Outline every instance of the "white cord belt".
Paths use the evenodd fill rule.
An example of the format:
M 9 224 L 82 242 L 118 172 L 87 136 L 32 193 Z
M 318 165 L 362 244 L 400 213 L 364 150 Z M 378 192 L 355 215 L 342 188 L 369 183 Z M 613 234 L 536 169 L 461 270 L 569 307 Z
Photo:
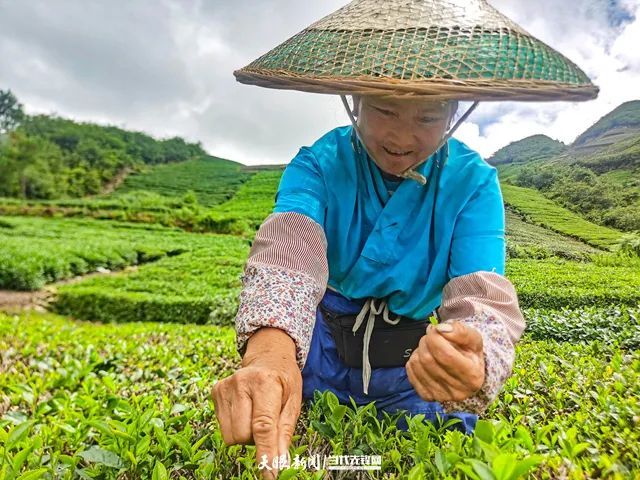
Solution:
M 354 335 L 364 321 L 365 316 L 368 315 L 363 341 L 363 356 L 362 367 L 363 389 L 364 393 L 368 395 L 368 388 L 371 376 L 371 368 L 369 358 L 369 346 L 372 333 L 375 323 L 376 315 L 383 313 L 383 320 L 390 325 L 397 325 L 401 318 L 399 315 L 395 320 L 390 320 L 388 306 L 385 300 L 381 299 L 379 307 L 376 307 L 375 298 L 369 298 L 364 304 L 359 314 L 357 315 L 355 323 L 352 329 Z

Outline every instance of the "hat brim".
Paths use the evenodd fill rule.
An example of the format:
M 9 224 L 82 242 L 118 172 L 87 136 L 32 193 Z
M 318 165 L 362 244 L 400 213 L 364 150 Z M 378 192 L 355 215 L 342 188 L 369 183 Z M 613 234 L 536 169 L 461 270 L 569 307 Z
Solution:
M 287 71 L 280 72 L 271 70 L 261 71 L 257 69 L 244 68 L 233 73 L 240 83 L 276 89 L 282 89 L 325 94 L 364 95 L 419 98 L 432 100 L 487 101 L 584 101 L 594 99 L 598 96 L 599 88 L 593 85 L 562 85 L 556 82 L 537 80 L 505 80 L 467 79 L 463 80 L 433 79 L 416 81 L 387 78 L 357 77 L 313 77 L 306 75 L 297 76 Z

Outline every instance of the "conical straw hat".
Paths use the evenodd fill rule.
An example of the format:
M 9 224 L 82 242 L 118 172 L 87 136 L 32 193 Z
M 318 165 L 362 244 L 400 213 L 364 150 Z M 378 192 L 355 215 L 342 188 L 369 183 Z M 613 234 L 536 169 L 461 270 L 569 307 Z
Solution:
M 597 98 L 598 89 L 581 69 L 561 54 L 534 37 L 483 0 L 355 0 L 341 9 L 313 24 L 234 74 L 239 82 L 273 88 L 332 94 L 362 94 L 427 97 L 434 100 L 470 100 L 481 101 L 514 100 L 531 101 L 570 100 L 577 101 Z

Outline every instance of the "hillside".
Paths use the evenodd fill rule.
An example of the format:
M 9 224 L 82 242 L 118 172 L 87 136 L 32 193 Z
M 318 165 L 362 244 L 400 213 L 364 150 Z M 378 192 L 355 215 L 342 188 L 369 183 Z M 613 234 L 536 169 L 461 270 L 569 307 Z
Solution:
M 589 259 L 590 255 L 597 254 L 602 251 L 580 240 L 558 233 L 551 228 L 556 223 L 547 219 L 549 226 L 547 227 L 525 221 L 526 214 L 520 213 L 508 203 L 506 211 L 506 222 L 507 254 L 509 258 L 535 258 L 539 259 L 555 257 L 581 261 Z
M 569 146 L 543 135 L 535 135 L 512 143 L 495 152 L 487 161 L 492 165 L 517 164 L 525 164 L 540 160 L 547 160 L 554 165 L 563 164 L 576 164 L 587 167 L 598 173 L 618 168 L 629 168 L 640 166 L 640 101 L 631 101 L 623 104 L 602 118 L 583 133 Z
M 509 185 L 503 185 L 502 188 L 505 204 L 525 218 L 528 222 L 576 239 L 598 248 L 607 249 L 619 242 L 622 236 L 621 232 L 589 222 L 572 212 L 559 206 L 535 190 Z
M 632 135 L 636 136 L 640 135 L 640 100 L 623 103 L 611 112 L 603 117 L 579 136 L 576 139 L 572 145 L 572 149 L 596 149 L 599 147 L 611 145 L 625 139 L 624 137 Z
M 577 138 L 575 142 L 556 154 L 549 156 L 549 142 L 533 136 L 499 150 L 490 160 L 499 168 L 501 182 L 538 190 L 547 198 L 595 223 L 625 231 L 640 230 L 640 101 L 632 101 L 621 105 L 602 118 Z
M 227 160 L 208 156 L 181 162 L 155 166 L 133 175 L 129 175 L 121 186 L 113 193 L 112 197 L 120 197 L 124 194 L 144 191 L 153 192 L 166 197 L 177 198 L 192 192 L 197 202 L 205 206 L 215 205 L 230 199 L 241 185 L 251 177 L 251 173 L 244 170 L 241 164 Z
M 196 231 L 251 234 L 271 207 L 282 166 L 246 167 L 238 163 L 209 156 L 198 144 L 190 144 L 179 138 L 157 140 L 143 133 L 45 115 L 24 116 L 15 129 L 5 136 L 0 148 L 0 197 L 0 213 L 15 215 L 89 216 L 100 219 L 153 223 Z M 499 167 L 501 182 L 537 190 L 545 196 L 526 200 L 517 206 L 519 212 L 551 207 L 540 200 L 546 198 L 554 208 L 566 208 L 575 214 L 565 224 L 585 221 L 626 231 L 640 230 L 640 136 L 633 136 L 640 124 L 640 102 L 628 102 L 601 119 L 569 146 L 543 135 L 535 135 L 513 143 L 498 151 L 489 161 Z M 601 248 L 610 246 L 611 242 L 581 238 L 586 243 Z M 557 228 L 545 224 L 544 228 L 574 236 L 573 229 Z M 548 251 L 555 255 L 564 250 L 550 239 Z M 526 242 L 520 246 L 528 252 L 535 246 Z M 585 253 L 578 247 L 577 257 Z
M 631 132 L 620 133 L 622 129 L 616 129 L 586 144 L 585 147 L 571 148 L 562 160 L 588 168 L 598 174 L 616 170 L 628 170 L 632 171 L 640 168 L 640 130 Z M 616 139 L 614 144 L 612 139 Z
M 208 157 L 200 144 L 189 143 L 178 137 L 159 140 L 143 133 L 125 130 L 116 127 L 76 122 L 72 120 L 46 115 L 25 116 L 18 128 L 9 133 L 0 146 L 0 196 L 27 199 L 47 199 L 76 198 L 99 193 L 124 171 L 140 169 L 146 165 L 166 164 Z

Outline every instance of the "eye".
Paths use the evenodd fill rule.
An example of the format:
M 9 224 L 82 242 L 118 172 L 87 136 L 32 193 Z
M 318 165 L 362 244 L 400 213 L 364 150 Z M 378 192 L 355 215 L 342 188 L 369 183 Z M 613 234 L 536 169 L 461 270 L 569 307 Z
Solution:
M 393 116 L 394 114 L 394 112 L 382 108 L 376 107 L 374 106 L 373 108 L 382 114 L 386 116 Z
M 438 118 L 432 117 L 422 117 L 420 120 L 421 123 L 433 123 L 438 120 Z

